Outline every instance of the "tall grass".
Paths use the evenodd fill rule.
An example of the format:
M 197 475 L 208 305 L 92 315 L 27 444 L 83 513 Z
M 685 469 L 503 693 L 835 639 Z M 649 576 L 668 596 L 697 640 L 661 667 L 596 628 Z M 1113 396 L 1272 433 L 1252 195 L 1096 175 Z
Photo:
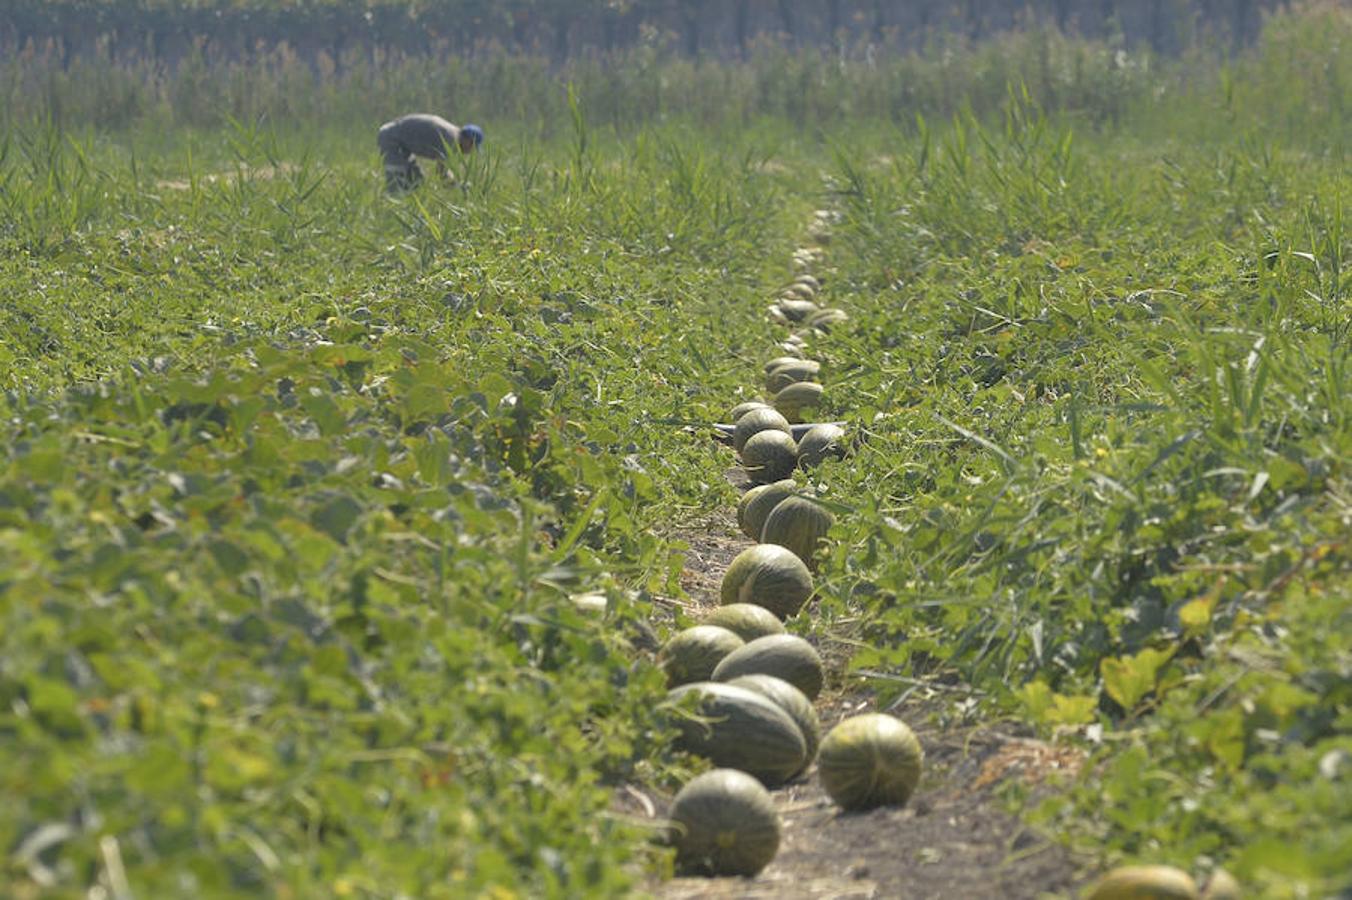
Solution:
M 29 50 L 0 67 L 0 122 L 8 131 L 35 121 L 106 130 L 212 127 L 228 121 L 265 121 L 282 130 L 327 127 L 362 130 L 402 109 L 427 109 L 540 137 L 567 122 L 569 84 L 595 126 L 628 129 L 653 121 L 680 119 L 703 131 L 745 127 L 764 117 L 782 118 L 813 134 L 843 137 L 841 131 L 865 121 L 911 126 L 917 114 L 936 121 L 969 110 L 979 117 L 999 114 L 1009 84 L 1024 84 L 1040 108 L 1096 128 L 1127 124 L 1137 131 L 1202 139 L 1219 126 L 1279 129 L 1288 135 L 1344 148 L 1350 125 L 1345 98 L 1352 75 L 1352 13 L 1344 5 L 1305 5 L 1269 20 L 1257 47 L 1244 57 L 1223 65 L 1220 50 L 1199 45 L 1179 59 L 1164 59 L 1109 43 L 1072 39 L 1046 27 L 1007 35 L 975 45 L 948 36 L 919 51 L 895 54 L 841 53 L 762 47 L 743 63 L 687 60 L 652 46 L 552 68 L 546 58 L 521 55 L 437 63 L 414 57 L 374 59 L 358 53 L 336 65 L 312 65 L 282 49 L 249 64 L 213 61 L 197 54 L 171 72 L 156 64 L 81 60 L 64 69 L 56 57 Z M 1215 114 L 1194 115 L 1199 101 L 1215 107 Z

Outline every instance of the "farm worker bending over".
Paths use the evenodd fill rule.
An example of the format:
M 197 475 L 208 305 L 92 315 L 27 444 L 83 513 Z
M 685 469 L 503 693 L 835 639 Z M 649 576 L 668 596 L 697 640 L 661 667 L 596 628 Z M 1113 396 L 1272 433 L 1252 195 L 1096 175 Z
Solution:
M 445 162 L 451 149 L 458 148 L 463 155 L 473 152 L 484 140 L 483 130 L 475 125 L 469 124 L 459 127 L 438 116 L 427 114 L 409 114 L 388 122 L 380 127 L 377 140 L 383 159 L 387 190 L 394 191 L 412 188 L 422 180 L 422 174 L 415 160 L 417 156 L 435 160 L 439 171 L 444 178 L 447 174 Z

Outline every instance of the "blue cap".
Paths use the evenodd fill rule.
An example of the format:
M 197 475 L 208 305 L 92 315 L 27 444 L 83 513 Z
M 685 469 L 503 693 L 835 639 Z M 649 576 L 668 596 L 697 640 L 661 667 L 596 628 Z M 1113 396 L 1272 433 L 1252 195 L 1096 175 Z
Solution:
M 461 133 L 465 135 L 469 135 L 472 139 L 476 148 L 484 142 L 484 132 L 479 126 L 472 124 L 466 124 L 461 129 Z

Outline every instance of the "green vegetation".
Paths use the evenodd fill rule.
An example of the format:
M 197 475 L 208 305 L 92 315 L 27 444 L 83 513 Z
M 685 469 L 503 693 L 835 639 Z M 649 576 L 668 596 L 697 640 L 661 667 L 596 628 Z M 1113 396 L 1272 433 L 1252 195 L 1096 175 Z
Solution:
M 852 668 L 888 702 L 916 678 L 959 679 L 974 690 L 965 716 L 1015 715 L 1094 751 L 1093 763 L 1039 819 L 1105 862 L 1166 862 L 1197 872 L 1221 863 L 1260 896 L 1315 896 L 1343 889 L 1352 866 L 1352 371 L 1345 99 L 1352 21 L 1339 11 L 1276 19 L 1253 54 L 1204 78 L 1204 60 L 1112 71 L 1103 48 L 1032 35 L 972 51 L 952 83 L 936 57 L 858 71 L 787 53 L 733 66 L 662 62 L 666 106 L 640 97 L 659 69 L 625 68 L 610 83 L 634 96 L 609 106 L 601 76 L 568 94 L 541 72 L 518 73 L 502 115 L 522 114 L 447 184 L 385 198 L 372 144 L 378 117 L 446 93 L 397 68 L 343 81 L 237 88 L 238 122 L 193 121 L 186 111 L 220 85 L 124 83 L 154 101 L 109 124 L 139 123 L 141 133 L 85 130 L 108 84 L 73 80 L 24 94 L 30 73 L 8 68 L 0 166 L 0 689 L 0 894 L 24 897 L 135 889 L 137 896 L 577 896 L 621 893 L 671 863 L 611 802 L 618 784 L 670 785 L 692 767 L 658 708 L 667 684 L 652 660 L 654 597 L 678 593 L 681 546 L 670 523 L 734 504 L 727 449 L 680 426 L 719 421 L 764 381 L 763 363 L 783 334 L 764 315 L 814 207 L 838 209 L 820 304 L 849 310 L 812 348 L 825 387 L 817 419 L 844 419 L 860 444 L 811 471 L 835 520 L 818 571 L 818 632 L 861 643 Z M 250 100 L 311 106 L 290 130 L 256 126 Z M 1079 54 L 1104 81 L 1024 70 Z M 796 127 L 816 115 L 849 127 L 825 135 Z
M 717 451 L 658 421 L 693 415 L 686 385 L 733 380 L 730 364 L 711 355 L 730 304 L 751 308 L 768 247 L 791 247 L 771 226 L 781 189 L 744 155 L 695 155 L 657 132 L 632 145 L 475 162 L 463 174 L 467 191 L 430 189 L 400 201 L 387 200 L 364 157 L 295 165 L 243 146 L 236 165 L 171 157 L 132 161 L 108 138 L 84 145 L 55 134 L 15 135 L 5 161 L 0 323 L 6 386 L 0 480 L 0 757 L 7 803 L 0 816 L 5 883 L 23 895 L 48 884 L 67 891 L 104 876 L 114 853 L 140 893 L 211 895 L 289 885 L 301 894 L 357 893 L 456 896 L 496 884 L 536 896 L 615 891 L 631 881 L 645 835 L 606 812 L 613 784 L 644 776 L 665 742 L 650 712 L 666 685 L 629 642 L 650 591 L 673 592 L 676 559 L 651 529 L 678 504 L 708 508 L 724 499 L 710 475 Z M 570 593 L 601 590 L 612 606 L 603 622 L 574 609 Z
M 1352 310 L 1343 213 L 1352 203 L 1341 134 L 1313 132 L 1300 144 L 1277 142 L 1259 129 L 1227 130 L 1194 144 L 1163 138 L 1148 123 L 1105 139 L 1073 134 L 1014 92 L 1002 127 L 965 120 L 886 161 L 843 155 L 835 187 L 845 216 L 832 244 L 854 329 L 832 337 L 824 362 L 831 405 L 869 433 L 847 464 L 824 464 L 835 500 L 854 507 L 833 530 L 834 553 L 818 577 L 838 616 L 874 611 L 854 666 L 870 672 L 956 673 L 1000 706 L 1052 728 L 1077 727 L 1100 747 L 1073 804 L 1052 800 L 1045 817 L 1106 855 L 1179 863 L 1222 862 L 1262 896 L 1322 895 L 1344 886 L 1352 861 L 1348 752 L 1352 750 L 1352 468 Z

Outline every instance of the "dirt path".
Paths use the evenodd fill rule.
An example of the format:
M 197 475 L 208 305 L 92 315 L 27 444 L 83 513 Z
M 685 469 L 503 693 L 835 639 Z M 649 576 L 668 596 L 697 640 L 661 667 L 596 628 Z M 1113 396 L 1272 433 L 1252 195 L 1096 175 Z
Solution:
M 1005 811 L 997 789 L 1006 779 L 1021 778 L 1036 791 L 1051 772 L 1072 772 L 1081 762 L 1076 752 L 1055 747 L 1011 731 L 1005 722 L 945 731 L 933 726 L 940 702 L 919 696 L 892 711 L 914 728 L 926 752 L 926 773 L 919 790 L 906 807 L 851 814 L 841 812 L 826 796 L 815 776 L 815 766 L 798 780 L 773 792 L 784 827 L 784 839 L 775 861 L 756 878 L 681 878 L 649 887 L 662 900 L 702 898 L 799 898 L 806 900 L 884 898 L 1032 898 L 1068 894 L 1084 880 L 1072 854 L 1032 830 Z M 694 605 L 710 609 L 718 604 L 720 577 L 733 557 L 752 542 L 739 534 L 732 511 L 722 511 L 688 524 L 669 536 L 688 544 L 682 585 Z M 867 691 L 836 692 L 820 697 L 816 704 L 824 732 L 845 716 L 876 708 Z M 650 797 L 657 816 L 665 812 L 662 798 Z

